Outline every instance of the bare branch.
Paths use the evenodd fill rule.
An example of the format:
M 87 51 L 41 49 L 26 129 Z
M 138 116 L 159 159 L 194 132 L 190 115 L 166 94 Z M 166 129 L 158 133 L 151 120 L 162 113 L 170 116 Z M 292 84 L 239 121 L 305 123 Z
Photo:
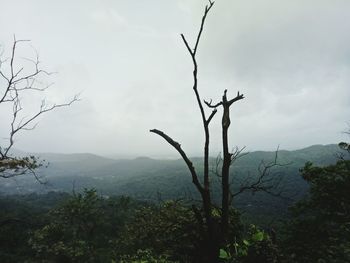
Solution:
M 211 120 L 215 116 L 216 111 L 212 112 L 208 119 L 207 119 L 197 87 L 198 85 L 198 81 L 197 77 L 198 67 L 196 59 L 196 55 L 199 43 L 207 15 L 215 2 L 209 1 L 209 7 L 208 4 L 205 8 L 200 27 L 193 50 L 191 48 L 188 42 L 183 34 L 180 35 L 192 59 L 193 65 L 193 88 L 200 111 L 202 120 L 205 138 L 204 149 L 204 187 L 208 193 L 209 191 L 209 127 L 208 127 Z
M 200 193 L 202 194 L 203 192 L 203 188 L 198 179 L 198 177 L 192 162 L 190 160 L 187 156 L 185 152 L 182 150 L 181 145 L 163 132 L 159 130 L 155 129 L 153 129 L 149 131 L 156 134 L 157 134 L 163 138 L 172 146 L 177 150 L 187 165 L 187 166 L 190 171 L 192 176 L 192 180 L 195 185 Z
M 210 102 L 204 100 L 204 103 L 210 108 L 216 108 L 221 105 L 222 105 L 222 101 L 220 101 L 220 102 L 213 105 L 212 104 L 212 100 L 210 100 Z
M 239 90 L 236 97 L 232 99 L 227 102 L 230 107 L 234 102 L 235 102 L 240 100 L 244 98 L 244 95 L 239 93 Z M 226 94 L 226 89 L 225 92 Z
M 214 109 L 209 117 L 206 121 L 206 125 L 209 125 L 210 122 L 215 115 L 217 111 L 217 109 Z
M 200 28 L 195 45 L 193 53 L 195 55 L 197 51 L 197 50 L 201 35 L 203 31 L 204 25 L 206 18 L 207 15 L 214 4 L 214 2 L 209 1 L 209 7 L 208 5 L 206 6 L 205 7 L 204 15 L 203 15 Z
M 246 147 L 245 146 L 241 148 L 236 147 L 234 148 L 231 154 L 231 160 L 230 164 L 231 166 L 234 162 L 242 157 L 247 156 L 245 155 L 249 154 L 248 152 L 242 153 Z
M 186 47 L 192 58 L 193 58 L 194 54 L 187 41 L 184 35 L 182 34 L 180 34 L 183 41 Z
M 38 92 L 42 92 L 49 88 L 52 84 L 48 84 L 43 87 L 37 86 L 43 84 L 40 80 L 41 75 L 51 75 L 52 73 L 44 70 L 39 67 L 40 62 L 37 51 L 35 59 L 23 58 L 33 64 L 28 70 L 24 67 L 19 67 L 15 64 L 18 64 L 16 55 L 18 44 L 22 42 L 26 42 L 29 40 L 17 40 L 14 35 L 14 40 L 9 58 L 0 60 L 0 67 L 6 63 L 8 70 L 5 72 L 2 67 L 0 70 L 0 76 L 6 81 L 0 96 L 0 103 L 11 103 L 12 108 L 11 119 L 9 122 L 9 133 L 8 144 L 4 147 L 0 147 L 0 177 L 5 178 L 9 178 L 28 173 L 32 173 L 38 182 L 43 183 L 40 178 L 36 175 L 35 170 L 42 165 L 35 157 L 30 157 L 14 158 L 9 156 L 10 151 L 15 143 L 15 136 L 22 130 L 31 130 L 36 127 L 39 116 L 56 109 L 62 107 L 70 106 L 74 102 L 79 100 L 79 94 L 74 96 L 71 100 L 66 103 L 47 105 L 45 99 L 42 102 L 37 112 L 33 113 L 28 116 L 23 116 L 22 95 L 30 95 L 27 91 Z
M 273 196 L 288 199 L 288 197 L 282 196 L 282 190 L 276 192 L 283 178 L 279 174 L 275 174 L 271 175 L 271 170 L 276 167 L 281 167 L 290 165 L 292 163 L 286 163 L 282 164 L 278 162 L 278 150 L 277 148 L 273 161 L 266 163 L 263 159 L 260 163 L 258 170 L 258 176 L 254 179 L 250 176 L 247 177 L 245 181 L 241 185 L 237 191 L 231 194 L 231 198 L 232 198 L 244 192 L 249 191 L 253 193 L 260 191 L 267 193 Z

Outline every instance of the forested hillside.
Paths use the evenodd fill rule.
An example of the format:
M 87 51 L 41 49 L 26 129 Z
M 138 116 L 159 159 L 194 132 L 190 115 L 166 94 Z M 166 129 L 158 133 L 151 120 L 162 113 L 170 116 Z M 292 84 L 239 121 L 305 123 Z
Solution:
M 72 193 L 52 192 L 36 194 L 0 196 L 0 255 L 2 262 L 101 262 L 142 263 L 201 262 L 202 255 L 200 247 L 203 240 L 195 211 L 191 205 L 192 200 L 158 200 L 158 202 L 147 202 L 124 196 L 102 196 L 94 189 L 86 189 L 79 194 L 75 189 Z M 349 231 L 347 210 L 349 205 L 350 162 L 339 158 L 335 165 L 315 166 L 309 162 L 302 168 L 300 178 L 307 187 L 307 194 L 297 202 L 292 201 L 288 216 L 281 214 L 281 210 L 275 213 L 265 214 L 261 211 L 268 210 L 271 203 L 261 203 L 262 209 L 252 206 L 250 219 L 243 210 L 237 207 L 230 212 L 231 224 L 228 230 L 233 241 L 220 249 L 220 262 L 232 263 L 237 262 L 251 263 L 255 262 L 278 263 L 326 262 L 345 263 L 350 259 L 348 235 Z M 220 215 L 220 210 L 213 208 L 215 218 Z M 299 151 L 304 154 L 311 151 L 313 147 Z M 266 198 L 261 195 L 256 195 L 257 199 Z M 241 201 L 247 201 L 244 196 Z M 279 223 L 275 220 L 278 215 Z
M 12 180 L 4 180 L 0 187 L 0 191 L 4 194 L 46 193 L 52 191 L 63 191 L 69 193 L 73 191 L 81 192 L 84 188 L 95 188 L 101 194 L 106 196 L 117 195 L 125 195 L 142 200 L 157 202 L 161 200 L 173 199 L 198 200 L 198 194 L 191 183 L 191 178 L 183 160 L 159 160 L 143 157 L 127 160 L 116 160 L 105 158 L 91 154 L 39 154 L 40 158 L 45 159 L 49 166 L 40 168 L 37 173 L 46 183 L 41 185 L 32 177 L 23 176 Z M 325 166 L 336 162 L 340 150 L 337 145 L 314 145 L 300 150 L 290 151 L 278 150 L 278 162 L 284 166 L 273 168 L 269 176 L 275 180 L 281 180 L 274 192 L 281 195 L 275 196 L 262 192 L 253 193 L 248 191 L 237 196 L 234 201 L 235 207 L 245 212 L 245 216 L 254 222 L 263 222 L 267 224 L 282 217 L 286 216 L 288 206 L 295 201 L 300 199 L 306 192 L 308 188 L 307 184 L 302 179 L 299 171 L 308 160 L 317 165 Z M 262 161 L 269 162 L 275 158 L 275 152 L 265 152 L 259 151 L 245 154 L 234 163 L 231 173 L 234 178 L 232 188 L 237 190 L 246 178 L 253 178 L 258 175 L 258 168 Z M 220 191 L 216 175 L 212 172 L 211 177 L 214 187 L 213 197 L 219 201 Z M 202 164 L 202 159 L 194 157 L 194 165 L 199 168 Z M 213 169 L 216 165 L 216 158 L 211 158 L 210 162 Z
M 15 181 L 5 180 L 0 186 L 0 192 L 11 194 L 24 194 L 33 192 L 64 191 L 80 190 L 92 186 L 105 195 L 120 194 L 126 194 L 142 198 L 154 198 L 158 192 L 165 198 L 169 198 L 183 196 L 192 191 L 191 179 L 185 164 L 182 159 L 162 160 L 143 157 L 133 159 L 115 160 L 91 154 L 40 154 L 34 154 L 44 161 L 48 165 L 37 170 L 38 175 L 46 184 L 38 184 L 34 178 L 29 176 L 22 176 Z M 278 162 L 286 165 L 278 168 L 275 172 L 287 182 L 291 182 L 298 188 L 300 180 L 299 171 L 308 160 L 317 165 L 327 165 L 335 162 L 340 151 L 336 144 L 327 146 L 317 145 L 299 150 L 292 151 L 278 150 Z M 245 154 L 234 163 L 232 173 L 237 179 L 237 183 L 252 174 L 257 174 L 259 165 L 261 161 L 267 162 L 273 160 L 276 152 L 266 152 L 258 151 Z M 195 166 L 199 168 L 202 164 L 202 158 L 193 158 Z M 216 165 L 216 158 L 210 158 L 210 164 L 213 170 Z M 215 177 L 212 173 L 212 179 L 215 183 Z

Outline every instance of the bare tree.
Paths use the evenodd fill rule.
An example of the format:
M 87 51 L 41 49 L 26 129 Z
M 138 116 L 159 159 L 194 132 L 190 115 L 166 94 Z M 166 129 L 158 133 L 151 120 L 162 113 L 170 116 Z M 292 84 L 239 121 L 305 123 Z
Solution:
M 34 59 L 28 58 L 19 58 L 17 55 L 19 45 L 27 42 L 30 40 L 18 40 L 14 37 L 11 53 L 8 58 L 2 58 L 2 53 L 0 57 L 0 106 L 9 109 L 10 118 L 8 135 L 5 145 L 0 145 L 0 178 L 9 178 L 28 173 L 32 174 L 40 181 L 35 173 L 35 169 L 43 165 L 43 162 L 34 156 L 23 156 L 25 157 L 12 156 L 11 151 L 15 143 L 15 139 L 18 134 L 23 131 L 33 130 L 37 126 L 38 118 L 42 115 L 61 107 L 69 106 L 78 100 L 78 95 L 76 95 L 66 103 L 56 104 L 50 104 L 43 98 L 36 112 L 30 112 L 22 105 L 23 97 L 30 98 L 37 93 L 44 92 L 52 85 L 43 83 L 43 77 L 53 74 L 41 68 L 38 53 Z
M 206 6 L 194 47 L 195 48 L 191 48 L 188 42 L 183 34 L 181 34 L 182 39 L 191 57 L 193 64 L 193 88 L 200 111 L 203 125 L 205 141 L 204 142 L 204 165 L 203 184 L 200 182 L 199 177 L 192 163 L 180 146 L 180 144 L 160 130 L 154 129 L 150 131 L 157 134 L 162 137 L 179 152 L 186 163 L 191 173 L 193 182 L 201 196 L 207 234 L 207 246 L 206 250 L 208 254 L 206 260 L 209 262 L 216 262 L 218 259 L 219 249 L 225 238 L 223 236 L 228 226 L 229 200 L 229 169 L 232 159 L 232 155 L 228 149 L 228 137 L 227 132 L 230 125 L 230 108 L 234 102 L 238 101 L 244 98 L 243 94 L 238 93 L 236 97 L 232 99 L 227 100 L 227 91 L 225 90 L 221 101 L 215 104 L 204 101 L 207 106 L 213 109 L 207 118 L 203 103 L 198 90 L 198 66 L 196 58 L 199 43 L 203 30 L 205 21 L 209 12 L 213 6 L 214 2 L 209 1 L 209 5 Z M 223 107 L 222 125 L 223 161 L 221 177 L 222 183 L 222 200 L 220 230 L 214 219 L 212 212 L 213 204 L 210 190 L 209 169 L 209 144 L 210 140 L 209 127 L 211 121 L 217 112 L 219 106 Z
M 236 96 L 232 98 L 228 98 L 226 89 L 224 92 L 221 101 L 214 103 L 211 101 L 202 100 L 198 90 L 198 66 L 196 57 L 206 18 L 214 3 L 209 0 L 209 4 L 205 7 L 200 26 L 194 46 L 192 48 L 182 33 L 181 37 L 192 60 L 193 66 L 193 89 L 200 112 L 204 131 L 204 155 L 203 180 L 199 180 L 199 175 L 194 166 L 179 143 L 162 131 L 155 129 L 150 130 L 150 132 L 157 134 L 167 141 L 181 156 L 185 162 L 191 174 L 193 183 L 200 194 L 204 219 L 199 215 L 199 211 L 194 205 L 193 207 L 198 219 L 199 223 L 204 225 L 203 229 L 206 242 L 205 248 L 202 249 L 206 254 L 202 262 L 208 262 L 213 263 L 218 262 L 220 246 L 222 247 L 228 242 L 228 230 L 230 223 L 230 211 L 232 202 L 234 197 L 246 191 L 265 191 L 274 194 L 271 190 L 271 178 L 269 177 L 270 171 L 273 167 L 279 165 L 277 162 L 277 151 L 274 161 L 268 163 L 262 162 L 259 168 L 259 175 L 254 180 L 250 180 L 242 183 L 236 192 L 232 192 L 230 178 L 230 168 L 234 161 L 240 157 L 243 149 L 236 148 L 231 153 L 229 149 L 228 132 L 231 123 L 230 116 L 230 108 L 234 103 L 244 99 L 244 95 L 237 92 Z M 213 209 L 216 207 L 212 200 L 210 176 L 209 163 L 209 149 L 210 139 L 209 126 L 211 121 L 216 114 L 219 107 L 222 107 L 222 156 L 217 160 L 215 174 L 221 179 L 221 198 L 220 217 L 218 221 L 213 214 Z M 204 108 L 205 106 L 212 111 L 208 115 Z

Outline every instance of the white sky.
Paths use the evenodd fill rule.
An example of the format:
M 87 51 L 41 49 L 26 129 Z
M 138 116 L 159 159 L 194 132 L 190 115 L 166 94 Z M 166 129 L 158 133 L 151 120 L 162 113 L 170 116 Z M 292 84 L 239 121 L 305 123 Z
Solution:
M 55 84 L 46 94 L 48 101 L 64 102 L 78 92 L 82 92 L 81 101 L 70 107 L 45 115 L 35 130 L 20 134 L 16 139 L 16 148 L 37 152 L 90 152 L 101 154 L 164 156 L 175 155 L 174 150 L 161 138 L 147 131 L 152 128 L 161 129 L 181 143 L 184 149 L 192 155 L 199 155 L 203 147 L 203 135 L 198 107 L 192 89 L 192 66 L 190 58 L 180 38 L 180 33 L 184 33 L 192 44 L 197 32 L 204 6 L 208 2 L 200 0 L 63 0 L 59 1 L 39 0 L 0 0 L 0 44 L 6 58 L 9 53 L 14 33 L 18 39 L 31 39 L 30 43 L 39 53 L 43 68 L 59 73 L 50 78 Z M 282 149 L 294 149 L 315 144 L 335 143 L 347 139 L 342 132 L 348 128 L 350 112 L 350 0 L 217 0 L 208 18 L 198 52 L 199 74 L 199 89 L 203 99 L 219 100 L 225 88 L 232 97 L 239 91 L 247 97 L 232 107 L 230 138 L 231 145 L 246 146 L 248 150 L 274 150 L 279 144 Z M 221 111 L 211 124 L 213 153 L 220 151 L 220 125 Z M 0 132 L 3 139 L 8 129 L 6 108 L 0 107 Z M 24 57 L 33 57 L 33 50 L 24 44 L 19 54 Z M 26 111 L 35 110 L 40 104 L 40 100 L 31 99 Z

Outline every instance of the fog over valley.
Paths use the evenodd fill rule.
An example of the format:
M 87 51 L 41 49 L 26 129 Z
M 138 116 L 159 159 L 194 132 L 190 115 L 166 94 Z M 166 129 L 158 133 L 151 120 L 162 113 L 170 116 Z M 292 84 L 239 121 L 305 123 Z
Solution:
M 31 131 L 23 131 L 15 137 L 15 148 L 28 152 L 91 153 L 114 158 L 133 158 L 139 156 L 173 158 L 179 155 L 159 137 L 149 132 L 153 127 L 162 130 L 179 142 L 190 156 L 201 156 L 204 138 L 200 114 L 192 88 L 192 65 L 191 59 L 180 37 L 181 32 L 193 43 L 203 10 L 204 1 L 197 0 L 105 1 L 46 1 L 0 0 L 1 9 L 0 24 L 5 25 L 0 32 L 0 48 L 3 58 L 10 57 L 14 33 L 17 39 L 32 40 L 18 45 L 18 69 L 24 58 L 36 58 L 34 48 L 38 52 L 42 68 L 55 73 L 45 78 L 45 82 L 54 84 L 44 93 L 30 99 L 23 99 L 23 105 L 27 112 L 36 112 L 43 97 L 50 103 L 63 103 L 80 92 L 80 101 L 39 118 L 37 127 Z M 218 0 L 208 20 L 198 52 L 198 85 L 202 99 L 219 101 L 225 89 L 232 98 L 239 90 L 246 98 L 232 106 L 229 145 L 246 146 L 247 151 L 284 149 L 293 150 L 316 144 L 332 144 L 347 139 L 344 134 L 350 114 L 350 51 L 350 25 L 348 13 L 350 2 L 341 0 L 329 1 L 310 0 L 306 1 L 242 1 Z M 220 109 L 210 125 L 211 135 L 211 155 L 215 156 L 221 151 L 220 132 L 221 113 Z M 8 137 L 10 116 L 3 106 L 0 112 L 0 131 L 1 145 Z

